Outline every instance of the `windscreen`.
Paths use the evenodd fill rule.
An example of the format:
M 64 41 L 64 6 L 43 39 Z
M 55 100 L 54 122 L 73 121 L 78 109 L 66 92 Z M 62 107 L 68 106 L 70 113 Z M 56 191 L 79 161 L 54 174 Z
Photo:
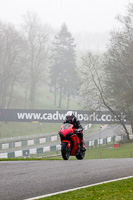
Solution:
M 61 126 L 63 127 L 61 128 L 66 129 L 70 127 L 73 127 L 73 125 L 68 123 L 66 123 Z

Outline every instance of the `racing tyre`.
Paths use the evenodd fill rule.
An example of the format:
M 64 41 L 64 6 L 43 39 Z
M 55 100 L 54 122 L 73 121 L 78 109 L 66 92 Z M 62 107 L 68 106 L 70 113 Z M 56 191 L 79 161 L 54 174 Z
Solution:
M 78 155 L 76 155 L 76 157 L 78 160 L 82 160 L 85 156 L 85 151 L 80 151 Z
M 68 160 L 70 156 L 70 152 L 67 147 L 67 143 L 62 143 L 62 147 L 61 150 L 62 156 L 64 160 Z

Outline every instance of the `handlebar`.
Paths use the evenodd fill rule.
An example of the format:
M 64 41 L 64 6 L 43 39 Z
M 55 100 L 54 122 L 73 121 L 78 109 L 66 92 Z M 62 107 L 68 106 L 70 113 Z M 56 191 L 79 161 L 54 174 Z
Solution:
M 76 129 L 75 128 L 74 133 L 78 133 L 84 130 L 81 128 L 78 129 Z

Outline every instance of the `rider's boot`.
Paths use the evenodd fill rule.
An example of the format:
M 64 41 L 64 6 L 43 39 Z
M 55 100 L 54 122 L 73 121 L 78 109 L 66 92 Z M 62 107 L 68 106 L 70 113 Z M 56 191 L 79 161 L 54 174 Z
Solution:
M 85 145 L 83 139 L 80 141 L 80 145 L 82 150 L 86 150 L 85 147 Z

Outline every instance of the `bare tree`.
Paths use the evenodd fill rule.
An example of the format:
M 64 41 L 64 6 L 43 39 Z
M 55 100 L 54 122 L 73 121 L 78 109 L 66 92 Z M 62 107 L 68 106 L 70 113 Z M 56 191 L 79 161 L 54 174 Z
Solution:
M 27 66 L 27 70 L 29 75 L 30 83 L 29 81 L 30 93 L 30 107 L 31 109 L 34 108 L 36 93 L 37 88 L 40 83 L 45 82 L 46 76 L 46 65 L 49 48 L 48 39 L 48 34 L 49 32 L 48 27 L 47 25 L 43 25 L 41 24 L 39 19 L 38 16 L 33 13 L 27 13 L 24 17 L 25 22 L 23 27 L 25 32 L 24 32 L 26 40 L 27 40 L 27 59 L 28 61 Z
M 85 78 L 90 81 L 87 82 L 93 86 L 89 87 L 92 91 L 87 91 L 86 97 L 87 95 L 89 96 L 88 92 L 90 92 L 91 98 L 93 93 L 94 94 L 92 99 L 95 99 L 96 103 L 93 102 L 93 105 L 97 105 L 98 101 L 103 103 L 106 107 L 110 111 L 115 114 L 116 111 L 123 112 L 128 118 L 133 134 L 133 80 L 133 23 L 133 4 L 129 4 L 127 14 L 124 16 L 118 16 L 117 19 L 122 25 L 121 30 L 111 32 L 111 39 L 107 51 L 102 60 L 102 65 L 100 65 L 99 59 L 95 56 L 91 54 L 83 58 L 83 64 L 86 69 L 87 67 L 86 73 L 89 74 L 89 79 Z M 128 139 L 129 141 L 129 133 L 123 121 L 119 119 L 126 133 Z M 83 83 L 82 87 L 84 92 L 85 91 L 83 87 L 87 86 L 87 83 Z M 98 71 L 100 67 L 100 72 Z M 83 71 L 82 74 L 83 77 Z
M 16 31 L 15 27 L 11 24 L 6 24 L 0 23 L 0 43 L 1 47 L 0 56 L 0 100 L 0 107 L 3 108 L 9 108 L 12 99 L 15 83 L 19 81 L 20 81 L 20 75 L 22 72 L 25 65 L 24 62 L 24 49 L 25 47 L 24 42 L 18 31 Z
M 95 110 L 107 109 L 118 118 L 126 133 L 128 140 L 130 140 L 128 131 L 125 124 L 122 119 L 120 119 L 117 113 L 117 111 L 122 111 L 117 109 L 114 103 L 115 100 L 114 97 L 110 98 L 109 91 L 107 93 L 107 87 L 106 83 L 107 81 L 107 77 L 103 63 L 104 63 L 102 58 L 101 57 L 96 55 L 92 55 L 91 53 L 88 53 L 86 57 L 85 55 L 82 59 L 83 61 L 83 66 L 84 67 L 80 68 L 79 73 L 80 74 L 82 87 L 81 88 L 81 93 L 83 97 L 83 104 L 85 104 L 87 109 L 88 108 L 95 109 Z
M 129 4 L 128 9 L 127 15 L 123 16 L 118 16 L 117 19 L 122 25 L 122 30 L 118 31 L 115 31 L 111 33 L 111 42 L 107 52 L 105 62 L 106 68 L 106 72 L 108 76 L 108 78 L 107 87 L 109 92 L 112 97 L 115 104 L 116 109 L 121 111 L 127 115 L 132 129 L 132 134 L 133 132 L 133 113 L 132 115 L 133 109 L 133 78 L 133 4 Z

